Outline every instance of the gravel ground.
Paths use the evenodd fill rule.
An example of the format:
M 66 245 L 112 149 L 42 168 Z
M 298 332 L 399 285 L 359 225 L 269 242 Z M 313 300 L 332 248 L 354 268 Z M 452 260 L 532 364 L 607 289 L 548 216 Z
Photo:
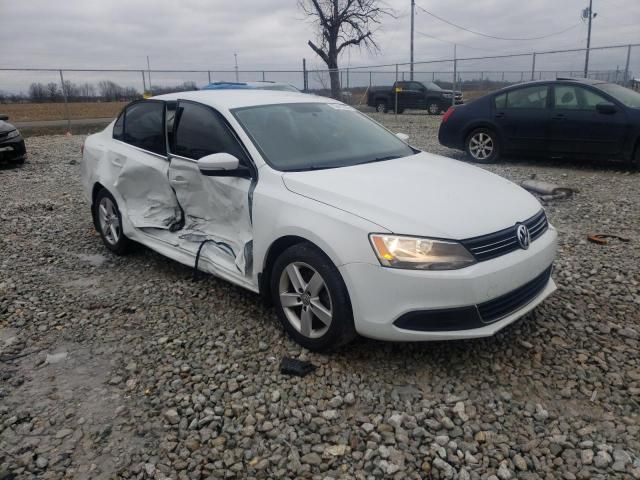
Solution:
M 580 188 L 572 199 L 547 205 L 548 215 L 561 234 L 555 277 L 560 290 L 531 314 L 492 338 L 474 341 L 418 344 L 393 344 L 362 339 L 331 356 L 308 353 L 286 338 L 272 310 L 263 307 L 257 296 L 211 277 L 194 284 L 189 269 L 141 247 L 127 258 L 110 255 L 94 231 L 78 180 L 81 136 L 29 137 L 30 161 L 22 168 L 1 168 L 0 174 L 0 479 L 125 478 L 291 478 L 576 479 L 640 478 L 640 175 L 612 165 L 538 161 L 510 161 L 487 168 L 517 182 L 535 173 L 539 178 Z M 407 114 L 376 116 L 391 128 L 410 134 L 416 147 L 460 158 L 460 154 L 438 146 L 435 135 L 439 118 Z M 283 355 L 310 360 L 319 368 L 304 378 L 282 376 L 277 369 Z M 629 244 L 614 240 L 604 247 L 586 241 L 587 233 L 616 233 L 631 238 Z

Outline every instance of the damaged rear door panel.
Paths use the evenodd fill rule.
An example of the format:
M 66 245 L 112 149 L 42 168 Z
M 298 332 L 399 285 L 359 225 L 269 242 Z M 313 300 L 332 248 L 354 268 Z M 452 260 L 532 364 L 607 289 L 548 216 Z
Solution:
M 120 141 L 113 142 L 110 149 L 106 152 L 109 172 L 112 177 L 112 184 L 123 200 L 127 215 L 134 227 L 141 228 L 170 229 L 181 217 L 177 200 L 167 180 L 169 165 L 166 155 L 165 130 L 165 101 L 144 100 L 128 106 L 114 126 L 113 138 Z
M 168 175 L 168 181 L 183 215 L 183 224 L 180 230 L 173 232 L 176 241 L 180 247 L 199 257 L 199 269 L 213 273 L 220 269 L 246 280 L 251 276 L 252 262 L 252 230 L 250 196 L 255 176 L 250 174 L 253 170 L 247 154 L 222 116 L 212 108 L 195 102 L 179 101 L 173 130 Z M 207 155 L 225 152 L 238 158 L 242 167 L 238 172 L 225 172 L 220 176 L 203 175 L 198 166 L 198 160 Z

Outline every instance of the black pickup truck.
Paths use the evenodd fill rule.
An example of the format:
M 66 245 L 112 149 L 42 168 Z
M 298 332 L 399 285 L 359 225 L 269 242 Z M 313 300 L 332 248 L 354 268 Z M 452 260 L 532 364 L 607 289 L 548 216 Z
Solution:
M 392 86 L 370 87 L 367 96 L 367 105 L 375 108 L 377 112 L 386 113 L 394 110 L 396 103 L 396 91 L 397 93 L 397 113 L 402 113 L 406 109 L 420 109 L 427 110 L 429 114 L 435 115 L 447 110 L 448 107 L 452 105 L 452 91 L 443 89 L 433 82 L 403 81 L 398 81 Z M 464 104 L 462 92 L 456 90 L 455 95 L 455 104 Z

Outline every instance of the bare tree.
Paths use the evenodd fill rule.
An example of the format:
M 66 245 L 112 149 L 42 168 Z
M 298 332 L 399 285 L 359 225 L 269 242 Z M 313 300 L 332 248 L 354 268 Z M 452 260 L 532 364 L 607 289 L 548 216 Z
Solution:
M 353 46 L 365 47 L 374 50 L 379 48 L 373 38 L 373 28 L 380 23 L 382 16 L 392 14 L 389 10 L 379 6 L 380 0 L 298 0 L 298 4 L 305 14 L 317 24 L 319 40 L 319 45 L 310 40 L 307 45 L 324 61 L 330 71 L 331 89 L 331 96 L 338 99 L 340 95 L 340 81 L 338 67 L 338 59 L 344 49 Z
M 59 94 L 58 84 L 53 82 L 49 82 L 46 86 L 48 96 L 50 101 L 53 102 L 56 100 Z
M 32 83 L 29 88 L 29 96 L 32 102 L 44 102 L 48 95 L 48 91 L 46 85 L 39 82 L 35 83 Z

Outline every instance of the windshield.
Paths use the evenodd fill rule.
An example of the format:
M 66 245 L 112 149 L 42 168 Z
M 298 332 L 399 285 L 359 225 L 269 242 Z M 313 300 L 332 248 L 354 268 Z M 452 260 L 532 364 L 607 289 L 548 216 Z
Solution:
M 428 82 L 426 83 L 425 84 L 427 89 L 431 91 L 440 91 L 442 90 L 441 87 L 436 84 L 432 82 Z
M 625 106 L 633 108 L 640 108 L 640 93 L 636 92 L 632 90 L 616 84 L 598 84 L 597 87 L 612 96 L 617 100 L 624 104 Z
M 240 108 L 231 111 L 238 121 L 260 151 L 266 162 L 275 169 L 282 171 L 292 171 L 342 167 L 409 156 L 415 153 L 408 145 L 378 124 L 353 108 L 340 103 L 290 103 Z

